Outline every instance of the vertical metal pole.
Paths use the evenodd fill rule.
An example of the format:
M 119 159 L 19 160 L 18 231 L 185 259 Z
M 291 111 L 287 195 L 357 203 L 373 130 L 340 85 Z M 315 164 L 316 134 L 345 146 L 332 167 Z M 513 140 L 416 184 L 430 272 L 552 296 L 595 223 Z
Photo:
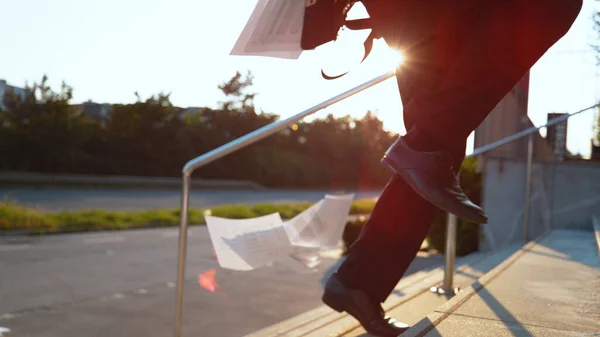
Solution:
M 528 229 L 530 214 L 530 201 L 532 182 L 532 176 L 533 154 L 533 134 L 528 135 L 528 150 L 527 157 L 526 180 L 525 203 L 524 218 L 523 229 L 523 233 L 524 241 L 527 242 L 528 240 Z
M 181 211 L 180 218 L 181 218 L 179 234 L 179 248 L 178 265 L 177 278 L 176 301 L 176 306 L 175 337 L 181 337 L 183 312 L 183 297 L 184 291 L 185 269 L 187 245 L 187 237 L 189 198 L 190 180 L 191 178 L 189 173 L 185 172 L 183 174 L 183 183 L 181 205 Z
M 445 252 L 445 271 L 443 283 L 442 287 L 444 291 L 449 292 L 453 292 L 453 278 L 455 263 L 456 241 L 457 218 L 454 214 L 448 213 L 447 222 L 447 232 Z

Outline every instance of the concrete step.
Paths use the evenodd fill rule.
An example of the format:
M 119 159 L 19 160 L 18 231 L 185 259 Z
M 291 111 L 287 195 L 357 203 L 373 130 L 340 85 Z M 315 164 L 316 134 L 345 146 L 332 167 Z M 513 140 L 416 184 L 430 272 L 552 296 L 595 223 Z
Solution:
M 432 292 L 430 288 L 438 285 L 442 282 L 444 274 L 443 266 L 435 269 L 416 272 L 401 280 L 383 306 L 387 313 L 401 321 L 411 325 L 416 323 L 440 305 L 448 301 L 448 297 Z M 338 313 L 324 305 L 310 311 L 245 336 L 246 337 L 301 337 L 346 336 L 366 336 L 364 331 L 354 318 L 344 313 Z M 520 248 L 520 245 L 513 245 L 497 252 L 486 254 L 476 253 L 457 259 L 455 278 L 454 286 L 466 287 L 507 258 Z
M 499 336 L 547 337 L 580 336 L 600 336 L 600 263 L 598 259 L 598 249 L 600 245 L 594 239 L 594 233 L 580 230 L 554 230 L 548 234 L 525 245 L 500 264 L 485 274 L 461 293 L 438 307 L 403 334 L 402 337 Z

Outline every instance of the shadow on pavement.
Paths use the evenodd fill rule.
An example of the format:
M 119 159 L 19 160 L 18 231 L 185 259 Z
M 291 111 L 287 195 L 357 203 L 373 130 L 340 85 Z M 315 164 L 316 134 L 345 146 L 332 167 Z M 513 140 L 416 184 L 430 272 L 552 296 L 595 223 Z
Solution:
M 496 315 L 502 323 L 506 325 L 508 331 L 515 336 L 524 337 L 534 337 L 526 328 L 526 327 L 519 323 L 519 321 L 516 317 L 512 315 L 508 309 L 499 301 L 483 286 L 477 293 L 477 294 L 487 305 Z M 520 332 L 518 334 L 514 334 L 514 330 L 518 330 Z

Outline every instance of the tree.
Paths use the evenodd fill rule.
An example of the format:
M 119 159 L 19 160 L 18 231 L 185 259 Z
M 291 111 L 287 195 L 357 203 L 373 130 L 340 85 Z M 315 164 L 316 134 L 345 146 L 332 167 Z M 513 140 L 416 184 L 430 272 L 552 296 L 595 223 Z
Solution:
M 249 70 L 244 78 L 238 70 L 232 78 L 218 86 L 218 87 L 228 99 L 227 101 L 221 102 L 221 109 L 227 111 L 234 109 L 246 113 L 255 113 L 254 103 L 255 93 L 249 93 L 245 91 L 253 85 L 253 81 L 254 77 Z
M 22 97 L 8 91 L 4 98 L 6 110 L 3 114 L 2 131 L 4 138 L 2 142 L 2 157 L 6 159 L 1 166 L 5 169 L 19 168 L 36 172 L 42 171 L 53 172 L 68 171 L 77 166 L 77 161 L 82 160 L 85 155 L 84 147 L 90 139 L 90 130 L 99 126 L 88 122 L 70 103 L 72 96 L 72 88 L 63 82 L 59 91 L 52 90 L 48 83 L 48 78 L 44 75 L 39 83 L 26 87 L 26 96 Z
M 132 104 L 113 104 L 106 120 L 100 121 L 87 117 L 80 105 L 71 105 L 72 89 L 64 83 L 58 91 L 51 90 L 45 75 L 40 83 L 29 87 L 26 98 L 6 93 L 5 110 L 0 116 L 0 169 L 39 172 L 160 176 L 179 176 L 183 166 L 187 161 L 277 120 L 278 115 L 255 111 L 251 73 L 244 76 L 238 71 L 235 76 L 218 86 L 227 98 L 217 109 L 205 108 L 186 109 L 173 106 L 169 94 L 162 93 L 143 99 L 136 94 L 137 101 Z M 337 118 L 331 115 L 309 122 L 302 121 L 243 149 L 199 169 L 196 174 L 204 178 L 239 179 L 250 180 L 273 187 L 332 188 L 369 188 L 384 185 L 390 174 L 378 161 L 396 137 L 384 130 L 382 122 L 370 111 L 361 120 L 346 116 Z
M 143 175 L 163 175 L 167 172 L 175 172 L 175 164 L 182 166 L 183 155 L 179 149 L 179 144 L 177 134 L 183 123 L 178 117 L 178 110 L 172 105 L 169 94 L 160 93 L 152 96 L 143 101 L 136 93 L 137 101 L 132 104 L 124 104 L 114 105 L 108 122 L 106 131 L 109 151 L 105 154 L 118 166 L 112 166 L 120 173 Z

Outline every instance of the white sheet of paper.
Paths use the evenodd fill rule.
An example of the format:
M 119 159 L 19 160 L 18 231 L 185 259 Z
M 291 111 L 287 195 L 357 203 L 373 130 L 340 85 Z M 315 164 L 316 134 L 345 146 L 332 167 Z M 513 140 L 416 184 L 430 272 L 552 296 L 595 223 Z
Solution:
M 287 232 L 291 242 L 294 246 L 311 248 L 319 248 L 318 238 L 312 224 L 313 220 L 318 213 L 320 208 L 323 203 L 323 199 L 284 223 L 284 227 Z
M 347 220 L 354 194 L 340 196 L 336 195 L 329 195 L 284 224 L 279 213 L 248 219 L 229 219 L 211 216 L 206 216 L 208 231 L 216 253 L 219 265 L 223 268 L 237 270 L 251 270 L 277 262 L 281 262 L 295 268 L 302 266 L 312 268 L 320 264 L 320 250 L 336 249 L 341 239 Z
M 283 227 L 281 216 L 277 213 L 249 219 L 228 219 L 211 216 L 206 216 L 208 231 L 216 253 L 219 264 L 222 268 L 238 270 L 250 270 L 264 266 L 276 260 L 282 256 L 289 256 L 294 250 Z
M 294 246 L 294 252 L 288 256 L 284 257 L 277 261 L 278 265 L 285 267 L 296 272 L 303 273 L 309 272 L 310 273 L 315 272 L 314 268 L 321 264 L 322 261 L 320 253 L 321 249 L 320 248 L 316 248 L 298 247 Z
M 348 220 L 349 213 L 353 202 L 354 194 L 347 195 L 327 195 L 321 207 L 320 218 L 322 226 L 326 226 L 327 229 L 320 238 L 321 246 L 322 249 L 334 249 L 338 248 L 338 244 L 341 239 Z
M 293 245 L 303 247 L 318 247 L 322 249 L 336 249 L 341 238 L 347 221 L 354 194 L 347 195 L 327 195 L 323 199 L 295 217 L 284 223 L 284 226 Z
M 268 56 L 289 59 L 297 59 L 303 51 L 300 46 L 303 24 L 305 5 L 305 0 L 259 0 L 254 10 L 229 55 L 239 55 Z

